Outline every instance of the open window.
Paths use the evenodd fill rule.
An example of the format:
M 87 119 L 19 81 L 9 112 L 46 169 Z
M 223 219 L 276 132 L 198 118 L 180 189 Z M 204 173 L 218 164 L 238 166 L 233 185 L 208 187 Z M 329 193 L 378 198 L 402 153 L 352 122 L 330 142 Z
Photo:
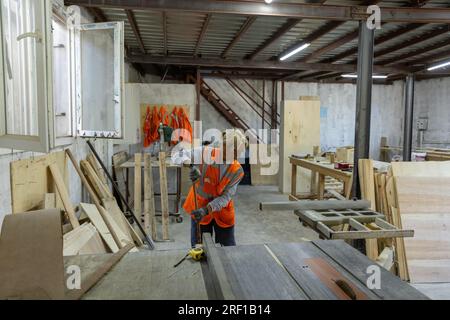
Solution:
M 0 6 L 0 122 L 0 148 L 42 152 L 47 152 L 49 148 L 48 111 L 52 104 L 51 86 L 46 85 L 51 82 L 51 41 L 48 41 L 51 37 L 51 1 L 19 0 L 2 0 Z
M 92 138 L 123 139 L 123 116 L 122 99 L 124 76 L 124 36 L 123 32 L 124 22 L 107 22 L 109 23 L 85 24 L 75 27 L 74 37 L 75 59 L 77 126 L 78 136 Z
M 75 116 L 73 98 L 73 83 L 71 75 L 72 59 L 73 61 L 70 38 L 71 34 L 67 24 L 67 19 L 64 15 L 54 12 L 52 22 L 53 41 L 52 45 L 53 75 L 53 121 L 51 122 L 50 135 L 53 142 L 52 147 L 54 147 L 71 144 L 73 142 L 75 121 L 74 120 Z

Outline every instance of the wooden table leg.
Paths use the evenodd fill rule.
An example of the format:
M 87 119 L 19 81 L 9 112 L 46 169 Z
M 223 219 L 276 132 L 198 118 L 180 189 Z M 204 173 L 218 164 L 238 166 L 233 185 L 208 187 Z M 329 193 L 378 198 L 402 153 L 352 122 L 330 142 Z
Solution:
M 345 181 L 344 182 L 344 195 L 348 201 L 351 197 L 352 187 L 353 180 L 351 177 Z
M 317 189 L 317 172 L 313 171 L 311 171 L 311 176 L 310 191 L 311 195 L 314 195 L 316 193 Z
M 291 195 L 294 197 L 298 196 L 297 195 L 297 166 L 298 165 L 292 164 L 292 168 L 291 183 Z
M 325 189 L 325 177 L 324 175 L 319 173 L 319 177 L 318 192 L 318 198 L 319 200 L 323 200 L 324 199 Z

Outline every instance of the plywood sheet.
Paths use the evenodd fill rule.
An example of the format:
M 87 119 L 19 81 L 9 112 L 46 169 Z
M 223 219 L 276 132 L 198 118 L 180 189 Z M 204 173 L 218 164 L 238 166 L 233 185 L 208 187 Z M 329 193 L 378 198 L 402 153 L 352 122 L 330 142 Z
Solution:
M 43 156 L 15 161 L 10 163 L 11 175 L 11 193 L 12 209 L 13 213 L 19 213 L 29 211 L 37 208 L 42 207 L 46 193 L 56 193 L 56 208 L 63 210 L 64 206 L 58 193 L 52 177 L 48 169 L 49 165 L 54 164 L 57 166 L 68 189 L 68 176 L 67 161 L 65 152 L 56 152 Z
M 60 211 L 56 210 L 47 210 L 28 213 L 21 213 L 6 216 L 3 223 L 0 240 L 0 299 L 62 299 L 64 295 L 64 276 L 62 232 Z
M 280 155 L 280 167 L 279 188 L 282 193 L 286 193 L 290 192 L 291 186 L 291 179 L 292 167 L 289 161 L 289 157 L 294 154 L 313 154 L 314 146 L 320 146 L 320 101 L 284 101 L 281 111 Z M 297 189 L 298 193 L 310 193 L 311 175 L 309 170 L 298 168 L 298 176 Z
M 415 230 L 415 236 L 412 238 L 404 238 L 405 250 L 410 280 L 413 283 L 450 282 L 450 178 L 442 177 L 422 177 L 400 176 L 395 178 L 397 194 L 398 207 L 401 218 L 401 223 L 404 228 Z M 403 174 L 407 174 L 405 170 Z
M 442 162 L 426 161 L 428 162 L 392 162 L 392 175 L 396 177 L 426 177 L 430 178 L 437 177 L 450 177 L 450 161 Z

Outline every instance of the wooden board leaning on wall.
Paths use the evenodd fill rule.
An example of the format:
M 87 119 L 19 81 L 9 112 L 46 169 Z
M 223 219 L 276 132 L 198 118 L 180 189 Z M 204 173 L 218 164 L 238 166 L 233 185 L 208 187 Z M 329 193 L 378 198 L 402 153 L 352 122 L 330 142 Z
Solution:
M 43 156 L 30 158 L 16 161 L 10 163 L 11 200 L 12 204 L 12 212 L 17 213 L 26 212 L 43 207 L 46 193 L 56 193 L 56 208 L 60 209 L 64 209 L 63 204 L 55 185 L 48 167 L 53 164 L 57 166 L 64 180 L 66 186 L 68 189 L 68 175 L 67 160 L 65 152 L 56 152 Z

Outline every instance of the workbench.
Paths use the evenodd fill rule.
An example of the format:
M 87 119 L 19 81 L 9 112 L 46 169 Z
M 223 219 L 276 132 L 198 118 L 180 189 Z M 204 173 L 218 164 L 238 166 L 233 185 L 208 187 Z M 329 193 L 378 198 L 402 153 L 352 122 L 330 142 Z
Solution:
M 312 178 L 315 182 L 316 175 L 318 175 L 318 181 L 316 193 L 319 200 L 323 200 L 325 193 L 325 177 L 328 176 L 333 178 L 343 183 L 344 185 L 344 197 L 350 200 L 353 177 L 352 172 L 340 170 L 333 168 L 328 165 L 312 160 L 302 159 L 294 157 L 289 157 L 292 166 L 291 193 L 289 197 L 291 201 L 297 201 L 303 199 L 302 195 L 298 195 L 297 190 L 297 168 L 299 167 L 313 171 L 312 172 Z M 315 193 L 313 189 L 311 193 Z M 314 184 L 311 184 L 312 189 Z
M 208 261 L 201 266 L 209 299 L 242 300 L 400 300 L 420 300 L 428 298 L 410 285 L 381 267 L 341 240 L 331 241 L 321 241 L 285 244 L 252 245 L 232 247 L 215 247 L 210 240 L 206 240 L 205 249 Z M 379 271 L 381 288 L 377 289 L 369 289 L 373 273 L 366 270 L 372 266 Z

